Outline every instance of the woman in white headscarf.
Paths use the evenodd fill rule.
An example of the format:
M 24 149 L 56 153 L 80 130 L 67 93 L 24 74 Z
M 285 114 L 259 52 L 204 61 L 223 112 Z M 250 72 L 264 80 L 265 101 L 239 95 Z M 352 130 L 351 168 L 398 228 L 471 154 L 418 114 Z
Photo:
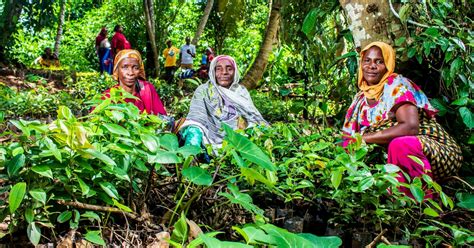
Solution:
M 225 55 L 220 55 L 213 59 L 210 65 L 209 72 L 209 81 L 197 88 L 191 101 L 190 110 L 184 122 L 180 128 L 180 132 L 185 141 L 185 145 L 201 145 L 211 144 L 215 148 L 220 147 L 225 134 L 221 127 L 223 123 L 227 124 L 234 129 L 243 129 L 258 125 L 268 125 L 254 105 L 249 93 L 245 87 L 239 84 L 239 72 L 235 61 L 232 57 Z

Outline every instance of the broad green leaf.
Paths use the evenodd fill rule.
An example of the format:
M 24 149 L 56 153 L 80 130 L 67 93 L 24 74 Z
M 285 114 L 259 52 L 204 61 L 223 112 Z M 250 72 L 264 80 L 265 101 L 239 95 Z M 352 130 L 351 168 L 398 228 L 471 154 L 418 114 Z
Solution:
M 378 244 L 376 248 L 412 248 L 412 246 L 406 245 L 389 245 L 382 243 L 380 244 Z
M 193 166 L 182 170 L 182 175 L 187 179 L 193 183 L 197 185 L 200 185 L 207 186 L 211 185 L 213 179 L 209 172 L 201 168 L 196 166 Z
M 181 158 L 177 156 L 175 152 L 160 150 L 153 156 L 148 156 L 148 162 L 152 164 L 156 163 L 163 164 L 168 164 L 181 163 L 182 161 L 182 159 Z
M 28 223 L 32 223 L 34 221 L 35 215 L 33 207 L 29 207 L 25 209 L 25 219 L 27 222 Z
M 41 236 L 41 229 L 37 226 L 35 222 L 32 222 L 28 225 L 27 230 L 27 235 L 31 243 L 36 246 L 37 244 L 38 246 Z
M 101 221 L 100 216 L 94 212 L 90 211 L 87 211 L 81 215 L 81 217 L 95 220 L 99 222 Z
M 33 189 L 29 191 L 29 194 L 35 199 L 40 202 L 44 205 L 46 204 L 46 201 L 47 197 L 46 192 L 42 189 L 36 188 L 38 189 Z
M 460 116 L 461 114 L 462 119 L 465 124 L 469 129 L 473 129 L 474 127 L 474 117 L 473 113 L 468 109 L 470 108 L 465 107 L 461 107 L 459 110 Z
M 132 209 L 131 209 L 127 206 L 120 203 L 116 200 L 114 199 L 112 199 L 114 203 L 114 205 L 118 207 L 120 209 L 126 212 L 133 212 Z
M 200 236 L 198 237 L 189 243 L 186 247 L 187 248 L 196 248 L 201 247 L 201 246 L 204 242 Z M 215 231 L 217 232 L 211 232 L 204 234 L 209 237 L 213 237 L 217 235 L 222 233 L 223 232 L 219 232 Z
M 253 246 L 237 242 L 223 241 L 221 241 L 215 238 L 208 236 L 205 234 L 200 234 L 199 236 L 204 242 L 208 248 L 253 248 Z
M 317 17 L 320 10 L 317 8 L 313 8 L 306 16 L 303 22 L 302 29 L 303 33 L 305 33 L 307 37 L 311 39 L 315 32 L 316 28 Z
M 57 220 L 59 223 L 63 223 L 71 219 L 72 217 L 72 212 L 70 211 L 66 211 L 62 212 L 57 218 Z
M 90 155 L 100 160 L 106 164 L 112 167 L 118 166 L 117 165 L 114 160 L 113 160 L 108 156 L 94 149 L 87 149 L 83 151 Z
M 423 190 L 420 186 L 418 186 L 411 184 L 410 187 L 410 191 L 414 197 L 417 202 L 421 203 L 423 201 L 425 194 Z
M 384 167 L 384 171 L 387 173 L 395 173 L 400 171 L 400 169 L 397 165 L 389 164 L 385 164 Z
M 259 244 L 257 243 L 273 244 L 273 239 L 263 231 L 263 230 L 252 225 L 248 225 L 239 230 L 234 228 L 236 228 L 237 227 L 233 227 L 233 229 L 239 232 L 245 239 L 247 244 Z
M 121 126 L 116 124 L 110 123 L 105 123 L 107 124 L 103 124 L 103 128 L 104 127 L 110 132 L 117 135 L 120 135 L 129 137 L 130 135 L 129 131 Z
M 101 188 L 105 191 L 105 193 L 112 198 L 119 199 L 119 195 L 117 190 L 114 185 L 109 182 L 100 182 L 99 184 Z
M 424 164 L 421 160 L 421 159 L 417 157 L 412 155 L 408 155 L 408 157 L 418 164 L 422 166 L 424 166 Z
M 423 213 L 429 216 L 434 217 L 438 217 L 439 215 L 434 209 L 430 208 L 424 208 Z
M 440 192 L 440 196 L 442 200 L 442 202 L 445 207 L 448 207 L 448 205 L 450 209 L 453 209 L 454 208 L 454 204 L 451 198 L 444 193 L 445 192 Z
M 101 231 L 99 230 L 95 231 L 88 231 L 84 236 L 87 241 L 88 239 L 88 241 L 98 245 L 105 246 L 106 244 L 104 240 L 102 239 L 101 235 Z
M 187 145 L 182 147 L 181 146 L 178 150 L 178 153 L 182 154 L 184 158 L 187 158 L 189 156 L 195 156 L 200 153 L 202 152 L 202 150 L 199 146 Z
M 178 243 L 182 243 L 187 240 L 188 236 L 188 225 L 186 221 L 186 217 L 183 212 L 178 220 L 174 225 L 174 229 L 172 233 L 171 238 L 172 240 L 178 242 Z
M 256 170 L 252 168 L 241 167 L 241 171 L 242 175 L 252 182 L 252 181 L 256 180 L 266 185 L 271 188 L 272 186 L 273 188 L 274 184 L 259 172 Z
M 57 147 L 56 145 L 50 138 L 46 137 L 45 138 L 45 143 L 48 148 L 54 156 L 59 162 L 62 162 L 62 156 L 60 151 Z
M 160 146 L 164 148 L 169 151 L 175 151 L 178 149 L 179 145 L 176 135 L 172 134 L 165 134 L 159 138 L 160 144 Z
M 235 132 L 227 125 L 223 123 L 223 127 L 226 133 L 226 138 L 229 142 L 240 154 L 244 158 L 264 168 L 272 171 L 276 171 L 276 168 L 268 157 L 258 146 L 253 143 L 247 138 Z
M 439 111 L 438 114 L 439 116 L 443 116 L 448 112 L 448 108 L 446 104 L 443 100 L 436 98 L 434 100 L 433 98 L 430 102 L 433 106 L 434 107 Z
M 88 194 L 90 190 L 89 184 L 88 186 L 80 177 L 78 177 L 76 178 L 78 182 L 81 189 L 82 193 L 83 196 Z
M 140 138 L 145 146 L 151 153 L 154 153 L 158 150 L 159 144 L 160 146 L 159 141 L 157 137 L 153 135 L 149 134 L 142 134 L 141 133 Z
M 7 172 L 10 178 L 11 178 L 17 175 L 22 167 L 24 166 L 25 162 L 25 155 L 23 154 L 19 154 L 15 156 L 14 156 L 12 160 L 8 161 L 7 165 L 6 163 L 7 171 Z
M 257 215 L 263 216 L 264 212 L 264 211 L 254 204 L 252 199 L 251 196 L 245 193 L 240 192 L 238 187 L 234 185 L 231 184 L 227 184 L 227 188 L 231 191 L 232 195 L 224 192 L 221 192 L 218 194 L 227 198 L 232 202 L 230 203 L 238 204 L 250 212 L 251 212 Z
M 327 248 L 338 247 L 342 246 L 342 241 L 339 237 L 335 236 L 317 236 L 313 234 L 307 233 L 300 233 L 302 234 L 297 234 L 297 235 L 306 239 L 310 241 L 315 246 L 313 247 L 323 248 Z
M 462 208 L 473 210 L 474 210 L 474 194 L 468 193 L 457 193 L 456 196 L 459 202 L 456 205 Z
M 47 177 L 53 179 L 53 176 L 52 171 L 49 166 L 45 165 L 39 165 L 31 168 L 32 171 L 41 175 L 45 177 Z
M 26 186 L 27 186 L 25 182 L 20 182 L 16 184 L 15 184 L 10 191 L 9 198 L 9 205 L 10 213 L 13 214 L 20 205 L 23 200 L 24 197 L 26 192 Z
M 437 37 L 439 36 L 439 32 L 438 29 L 434 28 L 435 27 L 431 27 L 427 29 L 423 32 L 427 35 L 433 37 Z
M 337 170 L 331 171 L 331 180 L 332 186 L 336 189 L 338 188 L 342 180 L 343 170 L 339 169 L 335 169 Z
M 74 116 L 69 108 L 65 106 L 59 106 L 58 111 L 57 109 L 59 119 L 72 120 L 74 119 Z
M 375 179 L 371 176 L 367 177 L 366 177 L 359 182 L 358 187 L 358 191 L 361 192 L 362 192 L 370 188 L 375 183 Z

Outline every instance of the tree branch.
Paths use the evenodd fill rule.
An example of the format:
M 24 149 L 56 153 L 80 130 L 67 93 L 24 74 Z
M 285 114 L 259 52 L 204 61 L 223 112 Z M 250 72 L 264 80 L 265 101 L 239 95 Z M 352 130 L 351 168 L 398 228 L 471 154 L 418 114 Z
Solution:
M 391 12 L 392 12 L 394 16 L 395 16 L 399 19 L 401 20 L 400 16 L 399 15 L 395 10 L 392 3 L 392 0 L 388 0 Z M 408 23 L 421 27 L 425 28 L 429 28 L 430 26 L 416 22 L 411 20 L 407 20 Z

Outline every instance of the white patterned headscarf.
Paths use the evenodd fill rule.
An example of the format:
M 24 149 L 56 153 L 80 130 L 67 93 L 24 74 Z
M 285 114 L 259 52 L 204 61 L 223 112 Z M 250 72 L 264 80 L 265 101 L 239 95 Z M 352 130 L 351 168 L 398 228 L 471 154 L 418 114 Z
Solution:
M 220 55 L 213 59 L 209 68 L 209 81 L 197 88 L 191 101 L 190 109 L 182 128 L 192 125 L 200 128 L 204 135 L 203 140 L 204 144 L 211 144 L 220 146 L 225 135 L 224 131 L 221 128 L 221 124 L 225 123 L 234 129 L 238 129 L 239 119 L 243 119 L 247 123 L 247 127 L 251 127 L 257 125 L 268 125 L 268 124 L 254 105 L 247 89 L 239 83 L 240 77 L 238 68 L 235 61 L 232 57 L 225 55 Z M 229 88 L 222 87 L 217 82 L 215 72 L 218 62 L 224 60 L 228 60 L 234 68 L 234 78 Z

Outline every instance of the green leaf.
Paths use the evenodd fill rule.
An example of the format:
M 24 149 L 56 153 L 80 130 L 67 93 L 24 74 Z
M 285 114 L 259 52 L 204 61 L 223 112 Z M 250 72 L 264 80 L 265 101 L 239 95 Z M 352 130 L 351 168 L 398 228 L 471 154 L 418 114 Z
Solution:
M 473 210 L 474 210 L 474 194 L 468 193 L 457 193 L 456 196 L 459 202 L 456 205 L 462 208 Z
M 69 108 L 65 106 L 59 106 L 58 111 L 57 109 L 58 114 L 58 118 L 61 119 L 70 120 L 74 119 L 74 116 Z
M 38 246 L 41 236 L 41 229 L 37 226 L 35 222 L 32 222 L 28 225 L 27 230 L 27 235 L 31 243 L 36 246 L 37 244 Z
M 24 197 L 26 192 L 26 186 L 27 186 L 25 182 L 20 182 L 16 184 L 15 184 L 12 188 L 9 195 L 9 205 L 10 213 L 13 214 L 20 205 L 23 200 Z
M 153 135 L 149 134 L 142 134 L 141 133 L 140 138 L 145 146 L 151 153 L 155 153 L 158 149 L 159 145 L 159 141 L 157 137 Z
M 38 165 L 40 166 L 35 166 L 31 168 L 32 171 L 45 177 L 47 177 L 53 179 L 53 176 L 52 171 L 49 166 L 45 165 Z
M 81 215 L 81 217 L 95 220 L 99 222 L 101 221 L 100 216 L 94 212 L 90 211 L 87 211 Z
M 240 192 L 238 187 L 236 186 L 231 184 L 227 184 L 227 188 L 231 191 L 232 195 L 227 193 L 221 192 L 218 194 L 227 198 L 232 202 L 230 203 L 238 204 L 243 207 L 247 210 L 257 215 L 263 216 L 264 212 L 264 211 L 254 204 L 252 199 L 250 195 Z
M 258 181 L 265 184 L 266 185 L 271 188 L 272 186 L 273 188 L 274 184 L 259 172 L 256 170 L 252 168 L 241 167 L 241 172 L 242 176 L 245 176 L 251 183 L 251 185 L 253 185 L 253 181 L 257 180 Z
M 385 164 L 384 167 L 384 171 L 387 173 L 395 173 L 400 171 L 400 169 L 397 165 L 389 164 Z
M 178 242 L 178 243 L 182 243 L 187 240 L 188 236 L 188 225 L 186 221 L 186 217 L 183 212 L 182 214 L 181 212 L 181 216 L 179 220 L 173 225 L 174 229 L 172 233 L 171 238 L 172 240 Z
M 332 186 L 336 189 L 338 188 L 342 180 L 343 170 L 339 168 L 333 171 L 331 171 L 331 180 Z
M 118 166 L 117 165 L 114 160 L 113 160 L 108 156 L 94 149 L 87 149 L 83 151 L 90 155 L 100 160 L 106 164 L 112 167 Z
M 32 207 L 28 207 L 27 209 L 26 207 L 25 214 L 25 220 L 28 222 L 26 223 L 31 223 L 33 222 L 35 217 L 34 210 Z
M 101 188 L 105 191 L 105 193 L 112 198 L 119 199 L 119 195 L 117 190 L 114 185 L 109 182 L 100 182 L 99 184 Z
M 303 33 L 305 33 L 308 38 L 311 39 L 313 35 L 314 36 L 316 29 L 316 25 L 319 9 L 315 8 L 313 8 L 306 16 L 303 22 L 302 29 Z
M 231 228 L 237 231 L 237 232 L 243 236 L 246 241 L 247 244 L 256 244 L 260 243 L 271 244 L 273 243 L 273 239 L 263 231 L 263 230 L 252 225 L 247 225 L 241 229 L 237 227 L 233 227 Z
M 83 196 L 87 195 L 89 193 L 90 189 L 90 188 L 81 178 L 77 177 L 77 180 L 81 189 L 82 193 Z
M 452 102 L 451 105 L 462 106 L 467 105 L 468 103 L 468 98 L 464 97 L 462 98 L 460 98 Z
M 438 217 L 439 215 L 434 209 L 430 208 L 425 208 L 423 211 L 423 213 L 429 216 L 434 217 Z
M 99 230 L 95 231 L 88 231 L 84 236 L 87 241 L 88 239 L 88 241 L 98 245 L 105 246 L 106 244 L 104 240 L 102 239 L 101 235 L 101 231 Z
M 105 123 L 107 124 L 103 124 L 103 128 L 104 127 L 110 132 L 117 135 L 120 135 L 129 137 L 130 135 L 129 131 L 121 126 L 116 124 L 110 123 Z
M 433 98 L 430 102 L 433 106 L 434 107 L 439 111 L 438 114 L 439 116 L 443 116 L 448 112 L 448 108 L 443 100 L 436 98 L 434 100 Z
M 226 138 L 231 145 L 235 147 L 242 157 L 264 168 L 272 171 L 276 171 L 276 168 L 268 157 L 258 146 L 253 143 L 247 138 L 233 131 L 232 128 L 225 124 L 222 125 L 226 133 Z
M 46 192 L 42 189 L 37 188 L 37 189 L 30 190 L 29 193 L 33 198 L 40 202 L 44 205 L 46 204 L 46 201 L 47 197 Z
M 159 138 L 161 147 L 162 147 L 168 150 L 169 151 L 175 151 L 178 149 L 179 145 L 176 135 L 172 134 L 165 134 Z
M 419 186 L 411 184 L 410 187 L 410 191 L 414 197 L 417 202 L 421 203 L 423 201 L 425 193 L 424 193 L 423 189 Z
M 168 164 L 181 163 L 182 161 L 182 159 L 175 154 L 177 153 L 170 151 L 158 150 L 157 154 L 153 156 L 149 156 L 148 158 L 148 162 L 152 164 L 156 163 L 163 164 Z
M 338 247 L 342 246 L 342 241 L 339 237 L 335 236 L 326 236 L 320 237 L 313 234 L 307 233 L 300 233 L 302 234 L 297 234 L 297 235 L 306 239 L 310 241 L 314 246 L 315 247 L 326 248 Z
M 7 170 L 7 172 L 9 176 L 9 178 L 11 178 L 18 175 L 19 171 L 20 171 L 21 167 L 23 167 L 25 163 L 25 155 L 23 154 L 18 154 L 11 160 L 6 164 Z
M 466 107 L 461 107 L 459 110 L 459 112 L 466 126 L 470 129 L 474 128 L 474 116 L 470 110 Z
M 358 187 L 358 191 L 361 192 L 362 192 L 370 188 L 375 183 L 375 179 L 371 176 L 367 177 L 366 177 L 359 182 Z
M 199 146 L 190 145 L 186 145 L 186 146 L 181 147 L 178 149 L 178 153 L 182 154 L 184 158 L 186 158 L 190 156 L 195 156 L 203 151 L 202 150 Z
M 57 218 L 57 220 L 59 223 L 63 223 L 71 219 L 72 217 L 72 212 L 70 211 L 66 211 L 62 212 Z
M 208 248 L 253 248 L 253 246 L 237 242 L 223 241 L 221 241 L 215 238 L 207 236 L 207 234 L 200 234 L 199 236 L 204 242 Z
M 45 138 L 45 143 L 48 148 L 54 156 L 59 162 L 62 162 L 62 156 L 60 151 L 57 147 L 56 145 L 50 138 L 46 137 Z
M 202 247 L 201 244 L 205 243 L 199 235 L 198 237 L 189 243 L 186 247 L 187 248 L 195 248 Z M 205 234 L 205 236 L 212 237 L 216 236 L 217 235 L 222 233 L 223 232 L 219 232 L 215 231 L 217 232 L 210 232 Z
M 439 36 L 439 32 L 438 29 L 434 28 L 435 27 L 431 27 L 427 29 L 426 29 L 424 33 L 429 36 L 433 37 L 437 37 Z
M 193 183 L 197 185 L 202 185 L 207 186 L 211 185 L 213 179 L 209 172 L 199 167 L 193 166 L 182 170 L 182 175 L 186 178 Z
M 126 212 L 133 212 L 132 209 L 131 209 L 127 206 L 120 203 L 116 200 L 114 199 L 112 199 L 114 203 L 114 205 L 118 207 L 120 209 Z
M 446 208 L 447 207 L 449 206 L 451 210 L 454 208 L 454 204 L 451 198 L 444 193 L 445 192 L 440 192 L 440 196 L 443 204 Z
M 421 159 L 417 157 L 412 155 L 408 155 L 408 157 L 418 164 L 422 166 L 424 166 L 423 160 L 422 162 Z

